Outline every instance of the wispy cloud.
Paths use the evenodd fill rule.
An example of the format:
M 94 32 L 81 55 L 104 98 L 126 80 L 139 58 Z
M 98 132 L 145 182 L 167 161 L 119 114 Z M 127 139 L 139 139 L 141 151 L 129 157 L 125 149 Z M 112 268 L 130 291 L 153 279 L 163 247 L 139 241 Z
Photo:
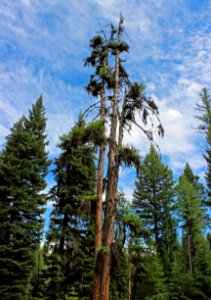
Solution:
M 83 68 L 83 59 L 89 54 L 88 41 L 99 29 L 107 30 L 107 24 L 113 22 L 117 24 L 120 12 L 124 15 L 126 32 L 125 37 L 131 46 L 126 65 L 132 79 L 145 82 L 147 86 L 147 92 L 152 95 L 159 105 L 161 119 L 165 129 L 165 137 L 161 140 L 157 138 L 163 155 L 168 158 L 169 164 L 175 171 L 180 172 L 185 162 L 189 161 L 196 171 L 201 173 L 205 163 L 201 157 L 204 140 L 193 128 L 197 125 L 193 117 L 195 104 L 199 101 L 199 91 L 204 86 L 211 87 L 211 35 L 209 25 L 210 4 L 208 0 L 197 1 L 171 0 L 152 0 L 146 1 L 134 0 L 130 1 L 122 0 L 89 0 L 85 1 L 67 0 L 52 0 L 34 1 L 30 0 L 10 1 L 2 0 L 0 4 L 0 119 L 0 144 L 2 145 L 10 127 L 22 114 L 26 114 L 31 105 L 42 92 L 47 112 L 48 122 L 47 132 L 50 140 L 49 150 L 52 155 L 56 155 L 57 151 L 58 136 L 68 131 L 77 118 L 78 113 L 86 107 L 90 101 L 84 90 L 84 86 L 88 82 L 89 70 Z M 138 129 L 134 129 L 133 135 L 126 137 L 126 142 L 133 142 L 140 150 L 142 155 L 146 153 L 149 144 L 141 134 Z

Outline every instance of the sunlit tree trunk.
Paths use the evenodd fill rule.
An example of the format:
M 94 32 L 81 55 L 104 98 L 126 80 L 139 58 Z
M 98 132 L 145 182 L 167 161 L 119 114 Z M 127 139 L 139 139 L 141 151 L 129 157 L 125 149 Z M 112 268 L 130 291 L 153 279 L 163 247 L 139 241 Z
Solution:
M 102 245 L 102 213 L 103 207 L 102 209 L 103 201 L 103 174 L 104 168 L 105 148 L 105 144 L 102 144 L 100 148 L 99 155 L 98 167 L 97 182 L 97 195 L 96 210 L 95 231 L 95 263 L 93 279 L 93 300 L 97 300 L 100 299 L 100 294 L 101 278 L 100 273 L 99 271 L 102 266 L 102 259 L 100 254 L 100 250 Z M 102 121 L 103 119 L 104 122 L 105 116 L 105 92 L 103 87 L 100 94 L 101 98 L 101 110 L 100 115 Z
M 109 300 L 109 292 L 110 270 L 111 248 L 114 232 L 114 225 L 116 213 L 117 190 L 118 172 L 117 166 L 115 164 L 115 159 L 117 147 L 116 144 L 117 130 L 118 112 L 119 80 L 119 62 L 120 64 L 119 55 L 119 50 L 117 47 L 115 58 L 115 72 L 114 83 L 115 81 L 114 90 L 112 110 L 111 125 L 109 142 L 108 165 L 108 170 L 107 174 L 108 178 L 106 193 L 106 199 L 105 218 L 103 226 L 102 243 L 102 269 L 101 271 L 102 273 L 100 285 L 100 296 L 99 300 Z M 118 38 L 117 42 L 119 45 L 120 39 L 120 24 L 119 22 L 118 33 Z

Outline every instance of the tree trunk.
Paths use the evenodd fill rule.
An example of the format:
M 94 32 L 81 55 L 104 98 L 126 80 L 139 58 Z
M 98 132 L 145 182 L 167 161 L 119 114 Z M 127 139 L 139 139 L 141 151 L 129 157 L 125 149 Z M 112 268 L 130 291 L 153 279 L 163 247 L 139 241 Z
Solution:
M 102 216 L 103 188 L 103 178 L 104 164 L 105 150 L 105 146 L 103 143 L 100 148 L 99 158 L 98 167 L 97 189 L 97 194 L 96 213 L 96 218 L 95 237 L 95 249 L 98 251 L 102 244 Z M 105 93 L 104 89 L 101 89 L 101 120 L 103 120 L 104 122 L 105 116 Z
M 157 212 L 155 212 L 154 215 L 154 228 L 155 240 L 156 248 L 158 249 L 159 244 L 159 240 L 158 225 L 158 219 Z
M 110 271 L 111 248 L 114 232 L 114 225 L 116 213 L 117 189 L 118 176 L 118 172 L 117 167 L 115 164 L 115 159 L 117 150 L 116 143 L 117 131 L 118 109 L 118 101 L 119 79 L 119 49 L 117 49 L 115 59 L 115 76 L 114 80 L 115 82 L 113 100 L 112 113 L 110 135 L 109 142 L 108 165 L 108 170 L 107 174 L 108 178 L 106 193 L 106 200 L 105 217 L 103 226 L 102 231 L 102 246 L 97 256 L 96 264 L 95 268 L 95 272 L 99 272 L 98 277 L 94 284 L 93 288 L 97 290 L 93 294 L 93 300 L 109 300 L 109 293 Z M 119 45 L 121 32 L 120 28 L 121 23 L 119 23 L 118 32 L 118 38 L 117 42 Z M 122 22 L 121 18 L 119 22 Z
M 192 275 L 193 270 L 192 261 L 191 246 L 191 238 L 189 226 L 188 227 L 188 235 L 187 239 L 188 249 L 189 263 L 189 271 Z
M 111 121 L 109 143 L 107 175 L 106 200 L 105 201 L 105 215 L 102 228 L 101 233 L 102 241 L 101 246 L 96 240 L 98 247 L 95 262 L 93 288 L 93 300 L 109 300 L 110 267 L 111 255 L 111 249 L 114 233 L 114 226 L 116 215 L 117 189 L 118 179 L 119 163 L 117 157 L 117 137 L 118 115 L 119 87 L 119 82 L 120 52 L 118 48 L 122 31 L 122 24 L 123 20 L 121 16 L 120 19 L 118 29 L 117 43 L 117 47 L 115 55 L 115 71 L 114 80 L 113 101 L 111 115 Z M 102 206 L 101 208 L 101 219 L 102 217 Z
M 100 255 L 100 249 L 102 245 L 102 215 L 103 193 L 103 178 L 104 164 L 105 150 L 105 146 L 103 143 L 100 148 L 98 165 L 97 186 L 97 195 L 96 210 L 95 231 L 95 260 L 94 264 L 93 285 L 93 300 L 97 300 L 100 299 L 100 273 L 99 271 L 102 266 L 102 259 Z M 105 120 L 105 92 L 103 88 L 101 90 L 101 112 L 100 114 L 101 120 Z
M 118 142 L 118 146 L 122 146 L 123 140 L 124 119 L 126 104 L 127 97 L 127 93 L 126 88 L 124 94 L 124 99 L 123 101 L 121 113 L 120 117 L 119 126 L 119 131 Z M 117 161 L 118 166 L 119 168 L 119 161 Z M 118 159 L 118 157 L 116 154 L 116 158 Z
M 128 269 L 129 267 L 128 272 L 128 300 L 131 300 L 131 280 L 132 268 L 132 264 L 130 258 L 130 253 L 129 255 L 129 260 L 128 265 L 129 263 Z

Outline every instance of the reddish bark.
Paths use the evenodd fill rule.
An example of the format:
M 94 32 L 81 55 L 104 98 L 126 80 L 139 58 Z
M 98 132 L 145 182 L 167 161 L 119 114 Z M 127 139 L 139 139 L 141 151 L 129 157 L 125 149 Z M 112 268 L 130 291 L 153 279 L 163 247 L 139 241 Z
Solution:
M 100 231 L 99 222 L 100 218 L 97 220 L 98 224 L 97 233 L 99 236 L 95 241 L 96 250 L 93 285 L 93 300 L 109 300 L 110 267 L 111 255 L 111 249 L 114 233 L 114 226 L 116 215 L 117 189 L 118 181 L 119 165 L 117 149 L 117 138 L 118 116 L 119 90 L 119 82 L 120 52 L 117 46 L 115 57 L 115 72 L 114 81 L 113 100 L 111 116 L 111 121 L 109 143 L 108 161 L 107 182 L 105 208 L 105 215 L 103 225 L 101 228 L 101 243 L 100 240 Z M 123 19 L 120 18 L 118 29 L 117 45 L 119 45 L 122 31 L 122 25 Z M 119 132 L 118 143 L 122 143 L 123 133 L 123 127 L 121 123 Z M 98 200 L 99 202 L 102 182 L 98 176 L 99 182 L 98 191 L 99 193 L 97 202 Z M 97 210 L 102 219 L 102 207 L 98 202 Z M 123 114 L 121 118 L 123 121 Z M 101 214 L 99 213 L 101 208 Z
M 102 216 L 103 194 L 103 178 L 104 164 L 105 150 L 105 146 L 103 143 L 100 148 L 99 155 L 98 167 L 97 182 L 97 200 L 96 204 L 95 237 L 95 262 L 93 278 L 93 300 L 97 300 L 100 299 L 100 280 L 99 267 L 101 264 L 101 260 L 99 256 L 99 251 L 102 245 Z M 101 90 L 101 110 L 100 115 L 102 121 L 103 119 L 104 122 L 105 116 L 105 92 L 103 87 Z
M 115 158 L 117 150 L 116 143 L 117 132 L 118 110 L 118 103 L 119 81 L 119 52 L 118 48 L 116 52 L 115 63 L 115 81 L 113 101 L 112 112 L 111 126 L 110 133 L 109 145 L 108 162 L 108 178 L 106 194 L 106 201 L 105 218 L 102 230 L 102 247 L 101 252 L 102 260 L 98 258 L 96 262 L 99 266 L 96 266 L 99 271 L 98 278 L 99 282 L 94 282 L 94 284 L 101 285 L 96 287 L 98 291 L 94 293 L 94 300 L 109 300 L 109 292 L 110 270 L 111 246 L 113 238 L 114 230 L 114 225 L 116 213 L 116 202 L 118 174 L 117 169 Z M 119 23 L 118 38 L 117 43 L 121 42 L 120 41 L 120 36 L 121 32 Z M 98 292 L 100 287 L 100 293 Z

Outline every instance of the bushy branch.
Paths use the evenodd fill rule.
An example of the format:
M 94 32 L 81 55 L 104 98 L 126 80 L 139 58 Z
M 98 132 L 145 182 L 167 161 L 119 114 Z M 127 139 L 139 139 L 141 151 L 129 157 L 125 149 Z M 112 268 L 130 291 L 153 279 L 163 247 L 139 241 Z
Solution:
M 126 167 L 130 167 L 128 168 L 135 167 L 138 174 L 139 171 L 140 163 L 140 156 L 137 149 L 134 147 L 130 145 L 126 145 L 128 146 L 119 146 L 118 149 L 118 156 L 119 162 L 120 164 L 125 166 Z

